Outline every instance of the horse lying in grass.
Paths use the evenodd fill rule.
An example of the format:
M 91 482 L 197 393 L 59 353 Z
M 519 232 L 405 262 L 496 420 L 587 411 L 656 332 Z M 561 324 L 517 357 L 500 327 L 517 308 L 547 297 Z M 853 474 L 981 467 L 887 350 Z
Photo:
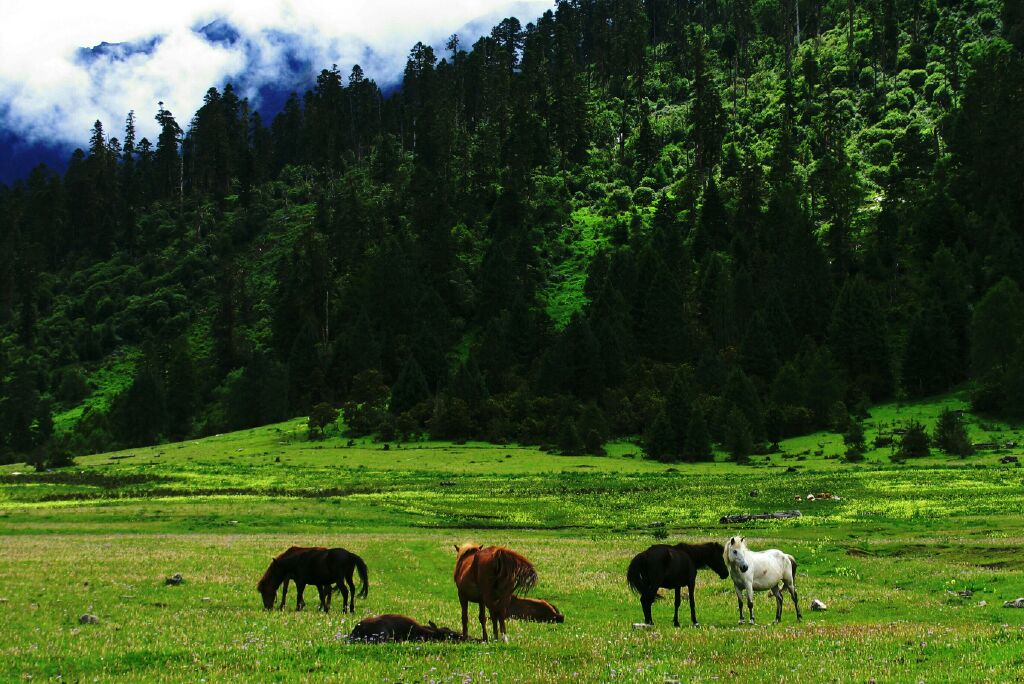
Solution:
M 520 619 L 528 621 L 551 623 L 564 623 L 564 617 L 555 606 L 546 601 L 539 599 L 522 598 L 512 595 L 510 602 L 507 617 L 514 619 Z
M 724 548 L 719 542 L 710 542 L 701 544 L 653 545 L 633 558 L 627 569 L 627 582 L 630 588 L 639 595 L 646 624 L 653 625 L 651 606 L 660 597 L 659 588 L 675 589 L 674 616 L 673 626 L 680 627 L 678 612 L 681 601 L 681 587 L 687 586 L 692 625 L 698 625 L 695 610 L 694 594 L 697 569 L 706 568 L 715 571 L 722 580 L 730 576 L 723 556 Z
M 444 627 L 439 627 L 432 622 L 425 626 L 410 617 L 394 614 L 386 614 L 380 616 L 372 617 L 361 620 L 347 637 L 349 641 L 359 641 L 371 643 L 414 641 L 462 641 L 467 638 L 455 631 Z
M 744 537 L 732 537 L 726 545 L 725 556 L 736 592 L 739 610 L 739 624 L 743 624 L 743 593 L 746 592 L 749 618 L 749 624 L 755 624 L 753 601 L 754 592 L 770 590 L 776 600 L 776 623 L 781 622 L 783 599 L 780 582 L 789 593 L 795 606 L 798 622 L 802 619 L 795 582 L 797 564 L 793 556 L 776 549 L 771 549 L 761 552 L 754 552 L 747 549 Z
M 311 584 L 317 586 L 320 597 L 320 609 L 326 612 L 330 610 L 332 593 L 331 585 L 337 584 L 335 589 L 343 594 L 343 612 L 356 610 L 354 604 L 356 593 L 353 575 L 358 572 L 361 582 L 360 599 L 368 596 L 368 575 L 366 563 L 357 555 L 341 548 L 328 549 L 323 547 L 292 547 L 274 559 L 256 586 L 263 599 L 264 607 L 269 610 L 273 607 L 278 586 L 285 584 L 281 604 L 283 609 L 288 580 L 295 581 L 297 594 L 296 610 L 301 610 L 305 605 L 303 594 L 306 585 Z
M 462 636 L 468 639 L 468 603 L 479 603 L 479 617 L 484 641 L 488 641 L 485 611 L 489 611 L 495 636 L 500 635 L 507 642 L 506 621 L 513 593 L 529 591 L 537 582 L 537 574 L 531 563 L 523 556 L 507 548 L 468 543 L 461 546 L 456 546 L 457 556 L 454 575 L 462 611 Z

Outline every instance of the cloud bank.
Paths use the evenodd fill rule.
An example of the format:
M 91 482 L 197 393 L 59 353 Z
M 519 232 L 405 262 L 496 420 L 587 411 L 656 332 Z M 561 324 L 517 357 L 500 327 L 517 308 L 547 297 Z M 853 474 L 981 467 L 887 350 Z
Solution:
M 138 135 L 154 138 L 157 103 L 162 100 L 184 128 L 209 87 L 230 82 L 258 108 L 270 106 L 267 93 L 306 88 L 317 71 L 336 63 L 345 75 L 356 62 L 382 86 L 399 81 L 409 49 L 418 41 L 439 46 L 449 34 L 458 32 L 467 46 L 504 16 L 518 16 L 525 24 L 553 5 L 553 0 L 446 0 L 427 2 L 392 0 L 283 0 L 241 3 L 224 0 L 179 0 L 168 4 L 118 0 L 55 3 L 19 0 L 0 1 L 0 131 L 33 144 L 81 145 L 95 120 L 102 120 L 109 135 L 120 137 L 127 111 L 136 110 Z

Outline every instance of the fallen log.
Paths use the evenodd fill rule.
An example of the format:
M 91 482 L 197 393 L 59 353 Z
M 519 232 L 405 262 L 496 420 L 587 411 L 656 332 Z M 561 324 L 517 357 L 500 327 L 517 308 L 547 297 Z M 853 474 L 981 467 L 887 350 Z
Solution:
M 720 524 L 729 524 L 746 522 L 756 520 L 783 519 L 801 517 L 802 513 L 798 510 L 792 510 L 788 511 L 783 511 L 767 513 L 730 515 L 720 517 Z

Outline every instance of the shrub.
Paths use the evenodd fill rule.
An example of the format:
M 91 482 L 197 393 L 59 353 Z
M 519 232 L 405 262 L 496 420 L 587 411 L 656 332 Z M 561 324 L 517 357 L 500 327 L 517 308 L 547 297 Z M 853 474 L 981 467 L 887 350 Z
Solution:
M 924 457 L 930 455 L 930 450 L 929 446 L 930 442 L 928 435 L 923 425 L 916 421 L 911 421 L 907 426 L 905 432 L 902 436 L 897 454 L 900 459 Z
M 948 454 L 960 456 L 966 456 L 972 454 L 974 450 L 970 440 L 960 412 L 944 409 L 940 415 L 934 432 L 932 441 L 939 449 Z

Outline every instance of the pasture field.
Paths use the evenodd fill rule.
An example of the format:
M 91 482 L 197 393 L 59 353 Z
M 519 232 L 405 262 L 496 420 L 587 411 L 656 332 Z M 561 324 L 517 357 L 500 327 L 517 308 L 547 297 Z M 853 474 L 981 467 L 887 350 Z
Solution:
M 612 444 L 607 457 L 563 457 L 516 446 L 428 443 L 384 446 L 335 436 L 321 442 L 306 442 L 302 420 L 190 442 L 81 458 L 75 468 L 53 473 L 29 473 L 23 465 L 0 468 L 0 681 L 336 681 L 340 682 L 773 681 L 1015 681 L 1024 674 L 1024 610 L 1004 609 L 1003 602 L 1024 594 L 1024 468 L 998 462 L 1014 448 L 959 459 L 938 455 L 901 465 L 890 463 L 887 450 L 871 451 L 863 464 L 842 463 L 838 436 L 821 434 L 783 442 L 783 451 L 745 466 L 723 463 L 671 466 L 643 460 L 634 444 Z M 631 556 L 659 540 L 721 540 L 743 533 L 752 549 L 779 546 L 797 557 L 804 621 L 798 625 L 788 602 L 779 626 L 771 625 L 774 601 L 760 594 L 755 607 L 761 624 L 738 626 L 732 583 L 702 570 L 696 593 L 699 627 L 684 626 L 671 627 L 671 599 L 654 605 L 655 629 L 632 629 L 642 618 L 639 603 L 626 589 L 624 571 Z M 564 625 L 509 624 L 510 643 L 349 645 L 342 638 L 361 616 L 395 611 L 457 629 L 460 617 L 452 579 L 454 544 L 469 540 L 510 545 L 534 561 L 541 579 L 532 595 L 552 600 L 567 617 Z M 364 556 L 370 568 L 371 592 L 354 614 L 263 610 L 254 585 L 272 556 L 292 543 L 343 546 Z M 877 407 L 869 433 L 910 414 L 928 423 L 952 399 L 907 407 Z M 719 525 L 721 514 L 802 509 L 801 519 Z M 1021 441 L 1016 429 L 972 421 L 975 440 Z M 795 502 L 794 496 L 825 490 L 841 497 L 838 501 Z M 186 581 L 166 587 L 163 578 L 179 571 Z M 829 605 L 825 613 L 808 609 L 814 597 Z M 99 624 L 78 624 L 86 611 L 99 617 Z

